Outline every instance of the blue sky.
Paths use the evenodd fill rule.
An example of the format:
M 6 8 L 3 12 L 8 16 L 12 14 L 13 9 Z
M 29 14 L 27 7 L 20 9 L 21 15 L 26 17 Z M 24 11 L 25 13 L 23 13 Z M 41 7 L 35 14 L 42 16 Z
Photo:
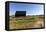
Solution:
M 9 11 L 10 9 L 9 13 L 10 17 L 11 15 L 15 15 L 15 12 L 18 11 L 26 11 L 26 16 L 31 15 L 43 15 L 44 13 L 43 5 L 33 4 L 26 4 L 14 3 L 10 3 Z

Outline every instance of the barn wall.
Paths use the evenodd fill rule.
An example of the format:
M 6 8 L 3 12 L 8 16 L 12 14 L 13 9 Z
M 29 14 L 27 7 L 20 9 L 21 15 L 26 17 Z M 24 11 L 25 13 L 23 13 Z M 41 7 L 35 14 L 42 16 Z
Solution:
M 26 11 L 16 11 L 15 16 L 15 17 L 22 16 L 26 16 Z

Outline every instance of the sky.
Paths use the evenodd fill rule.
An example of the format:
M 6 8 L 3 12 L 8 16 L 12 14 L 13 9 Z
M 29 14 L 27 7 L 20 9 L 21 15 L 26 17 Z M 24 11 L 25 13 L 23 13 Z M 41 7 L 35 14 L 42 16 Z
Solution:
M 16 11 L 26 11 L 26 16 L 31 15 L 44 15 L 44 12 L 43 5 L 37 4 L 28 4 L 16 3 L 10 3 L 9 6 L 9 15 L 12 16 L 10 15 L 15 15 Z

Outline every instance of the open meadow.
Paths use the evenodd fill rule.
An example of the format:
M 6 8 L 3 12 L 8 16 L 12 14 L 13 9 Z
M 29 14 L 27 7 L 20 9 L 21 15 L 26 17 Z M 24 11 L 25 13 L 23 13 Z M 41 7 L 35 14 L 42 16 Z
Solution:
M 44 16 L 40 16 L 39 14 L 39 16 L 37 15 L 35 16 L 28 16 L 18 17 L 14 17 L 10 16 L 9 21 L 9 29 L 20 29 L 31 28 L 39 28 L 44 27 Z

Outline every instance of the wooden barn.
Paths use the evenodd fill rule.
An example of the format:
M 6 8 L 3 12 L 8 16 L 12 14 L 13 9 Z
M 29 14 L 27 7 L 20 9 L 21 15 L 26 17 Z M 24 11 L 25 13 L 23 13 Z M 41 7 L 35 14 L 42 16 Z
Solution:
M 16 17 L 22 16 L 26 16 L 26 11 L 16 11 L 15 16 Z

